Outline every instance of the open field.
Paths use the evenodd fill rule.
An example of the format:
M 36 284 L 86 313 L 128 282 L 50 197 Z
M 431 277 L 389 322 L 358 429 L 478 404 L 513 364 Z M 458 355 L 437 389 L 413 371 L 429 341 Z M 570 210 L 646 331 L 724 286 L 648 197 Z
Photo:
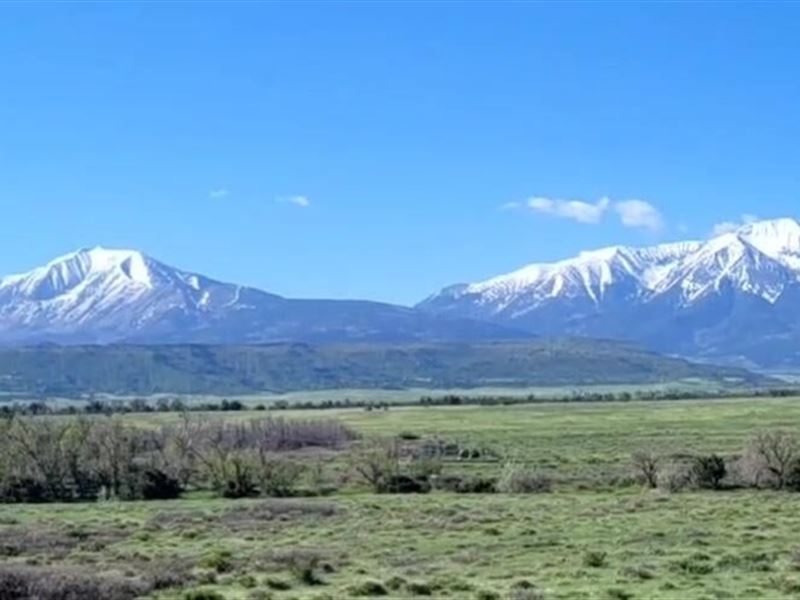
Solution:
M 565 404 L 495 407 L 414 408 L 375 410 L 280 411 L 282 416 L 336 418 L 369 438 L 403 435 L 450 440 L 465 446 L 485 448 L 553 477 L 553 492 L 536 494 L 460 494 L 438 491 L 422 495 L 375 494 L 351 480 L 328 497 L 230 500 L 212 497 L 209 492 L 193 492 L 182 500 L 0 506 L 0 545 L 8 565 L 24 563 L 35 569 L 50 565 L 118 577 L 158 574 L 163 589 L 147 590 L 148 597 L 183 598 L 187 589 L 216 592 L 227 598 L 337 598 L 374 595 L 399 598 L 426 597 L 530 600 L 544 598 L 788 598 L 800 595 L 800 496 L 790 492 L 746 489 L 670 492 L 646 489 L 631 480 L 630 453 L 647 447 L 666 457 L 716 452 L 731 460 L 755 432 L 779 427 L 800 430 L 800 399 L 781 399 Z M 489 460 L 446 462 L 443 473 L 496 473 L 502 464 Z M 180 414 L 124 415 L 125 422 L 150 426 L 179 419 Z M 324 458 L 339 474 L 346 472 L 346 456 L 327 452 Z M 209 413 L 211 419 L 248 419 L 256 412 Z
M 726 387 L 718 382 L 699 378 L 687 378 L 680 380 L 667 380 L 658 383 L 644 384 L 610 384 L 514 387 L 486 386 L 466 388 L 440 388 L 413 387 L 400 389 L 372 389 L 356 388 L 330 389 L 296 392 L 276 393 L 228 394 L 223 398 L 236 400 L 249 407 L 261 406 L 272 407 L 277 404 L 288 405 L 308 404 L 319 405 L 327 402 L 339 404 L 349 401 L 355 404 L 414 404 L 424 397 L 439 398 L 450 395 L 472 398 L 488 397 L 521 398 L 533 397 L 542 401 L 563 399 L 592 394 L 648 394 L 682 393 L 704 395 L 740 392 L 737 388 Z M 90 396 L 95 400 L 113 403 L 142 399 L 153 405 L 159 402 L 178 399 L 187 406 L 194 406 L 206 403 L 218 403 L 222 396 L 207 394 L 178 394 L 168 393 L 144 395 L 126 395 L 101 393 Z M 56 407 L 79 406 L 87 401 L 67 397 L 47 396 L 46 402 Z M 17 401 L 30 402 L 31 398 L 0 391 L 0 402 L 13 403 Z
M 293 410 L 280 411 L 280 417 L 303 419 L 317 416 L 337 419 L 366 435 L 387 437 L 406 432 L 428 437 L 439 437 L 469 446 L 489 447 L 499 453 L 537 468 L 552 471 L 557 479 L 592 483 L 595 476 L 622 475 L 630 472 L 629 459 L 632 450 L 651 449 L 667 454 L 681 452 L 700 454 L 715 452 L 730 455 L 737 453 L 752 434 L 760 430 L 795 426 L 800 431 L 800 402 L 797 398 L 765 399 L 736 399 L 641 402 L 555 403 L 494 407 L 472 406 L 464 407 L 394 408 L 390 410 L 332 409 L 323 411 Z M 124 418 L 133 422 L 152 425 L 179 421 L 182 415 L 175 413 L 128 414 Z M 248 420 L 258 413 L 244 411 L 233 413 L 206 413 L 209 419 Z M 485 468 L 479 463 L 459 468 Z

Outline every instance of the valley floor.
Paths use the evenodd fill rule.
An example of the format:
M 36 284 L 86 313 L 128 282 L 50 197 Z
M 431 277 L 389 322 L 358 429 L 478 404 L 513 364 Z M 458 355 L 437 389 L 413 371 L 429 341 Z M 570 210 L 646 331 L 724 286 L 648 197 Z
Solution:
M 630 452 L 643 447 L 672 455 L 713 451 L 732 459 L 755 432 L 780 427 L 800 431 L 800 403 L 797 399 L 743 400 L 410 409 L 321 411 L 312 415 L 340 419 L 367 436 L 436 436 L 476 447 L 487 447 L 553 476 L 554 492 L 538 494 L 459 494 L 439 491 L 423 495 L 377 495 L 350 485 L 324 498 L 225 500 L 200 492 L 172 501 L 0 506 L 0 550 L 4 556 L 3 566 L 63 567 L 74 572 L 134 577 L 145 572 L 164 583 L 151 597 L 201 599 L 214 591 L 229 599 L 383 597 L 435 597 L 524 600 L 555 598 L 786 598 L 800 596 L 800 494 L 745 489 L 671 492 L 646 489 L 630 481 Z M 495 462 L 446 465 L 449 470 L 488 473 L 499 468 Z M 171 414 L 125 416 L 141 424 L 179 418 Z M 311 417 L 310 411 L 286 411 L 286 416 Z M 251 412 L 223 418 L 253 418 Z
M 0 511 L 6 548 L 21 534 L 38 539 L 23 554 L 30 563 L 57 562 L 97 572 L 134 574 L 160 568 L 178 573 L 186 566 L 198 565 L 206 572 L 204 590 L 218 590 L 227 598 L 336 598 L 359 596 L 487 598 L 715 598 L 796 597 L 800 591 L 800 518 L 795 499 L 779 493 L 753 492 L 666 494 L 628 490 L 621 492 L 557 493 L 533 496 L 461 496 L 442 494 L 419 496 L 361 496 L 304 500 L 193 500 L 142 503 L 13 507 Z M 310 585 L 297 575 L 298 564 L 311 559 L 321 564 L 319 580 Z M 164 592 L 163 598 L 184 598 L 180 593 Z

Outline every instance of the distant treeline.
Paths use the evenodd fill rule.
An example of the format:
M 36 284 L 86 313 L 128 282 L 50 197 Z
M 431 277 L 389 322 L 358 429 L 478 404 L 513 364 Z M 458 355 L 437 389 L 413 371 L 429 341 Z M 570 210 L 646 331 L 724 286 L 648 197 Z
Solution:
M 437 396 L 426 395 L 417 399 L 389 402 L 364 399 L 334 399 L 315 401 L 295 401 L 279 400 L 267 404 L 261 403 L 249 404 L 237 399 L 225 399 L 215 402 L 187 402 L 180 398 L 163 398 L 153 401 L 140 398 L 127 401 L 91 399 L 82 404 L 77 402 L 57 403 L 47 401 L 17 402 L 8 402 L 0 407 L 0 417 L 18 415 L 36 416 L 41 415 L 116 414 L 139 413 L 231 412 L 249 410 L 261 411 L 347 409 L 387 410 L 391 407 L 438 406 L 504 406 L 546 403 L 618 402 L 752 398 L 774 398 L 800 395 L 800 388 L 771 388 L 766 389 L 739 391 L 708 391 L 702 392 L 681 390 L 618 392 L 576 392 L 570 395 L 554 396 L 529 394 L 520 396 L 448 394 Z

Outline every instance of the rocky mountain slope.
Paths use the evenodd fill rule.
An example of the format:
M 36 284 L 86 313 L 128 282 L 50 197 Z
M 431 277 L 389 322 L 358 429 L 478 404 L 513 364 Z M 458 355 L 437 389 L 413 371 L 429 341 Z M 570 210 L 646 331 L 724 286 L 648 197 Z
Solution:
M 580 254 L 576 257 L 553 263 L 532 264 L 511 273 L 480 282 L 450 286 L 420 303 L 417 307 L 434 315 L 478 319 L 545 335 L 572 335 L 632 340 L 658 351 L 682 354 L 691 357 L 773 367 L 800 365 L 800 224 L 791 218 L 752 223 L 705 241 L 689 241 L 641 248 L 617 246 Z

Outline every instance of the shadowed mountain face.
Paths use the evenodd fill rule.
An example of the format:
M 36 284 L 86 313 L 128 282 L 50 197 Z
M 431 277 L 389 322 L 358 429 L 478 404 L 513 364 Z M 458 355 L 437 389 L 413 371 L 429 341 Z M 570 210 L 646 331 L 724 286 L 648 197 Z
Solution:
M 91 392 L 127 394 L 175 393 L 224 394 L 346 388 L 375 389 L 421 388 L 434 389 L 489 387 L 570 386 L 600 384 L 676 384 L 682 380 L 691 385 L 710 385 L 714 388 L 745 388 L 773 384 L 771 380 L 739 368 L 694 364 L 682 359 L 654 354 L 623 343 L 581 339 L 534 340 L 479 343 L 389 343 L 226 345 L 165 345 L 45 346 L 0 348 L 0 392 L 46 396 L 74 396 Z
M 519 270 L 481 282 L 451 286 L 421 302 L 417 307 L 435 315 L 479 319 L 544 335 L 573 335 L 637 341 L 654 350 L 683 354 L 687 356 L 765 366 L 800 366 L 800 223 L 790 218 L 754 223 L 704 242 L 682 242 L 643 248 L 614 247 L 583 253 L 572 259 L 546 264 L 533 264 Z
M 491 323 L 445 318 L 418 310 L 376 302 L 333 300 L 294 300 L 246 287 L 216 281 L 200 275 L 175 269 L 136 251 L 95 248 L 66 255 L 28 273 L 6 277 L 0 280 L 0 343 L 7 344 L 50 342 L 59 343 L 107 343 L 123 341 L 155 343 L 239 343 L 289 341 L 329 342 L 334 341 L 454 341 L 521 338 L 529 335 Z

